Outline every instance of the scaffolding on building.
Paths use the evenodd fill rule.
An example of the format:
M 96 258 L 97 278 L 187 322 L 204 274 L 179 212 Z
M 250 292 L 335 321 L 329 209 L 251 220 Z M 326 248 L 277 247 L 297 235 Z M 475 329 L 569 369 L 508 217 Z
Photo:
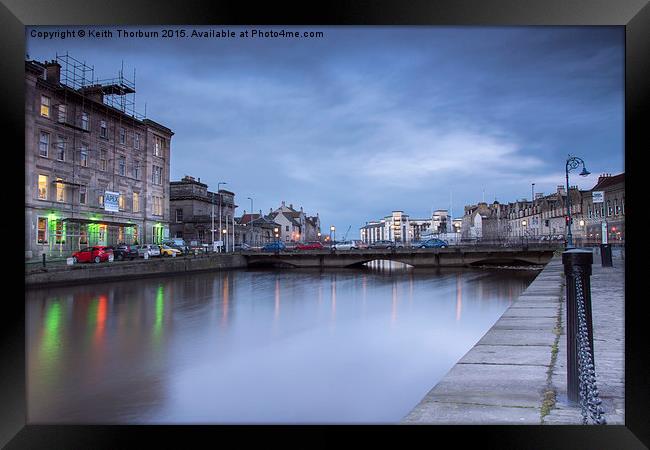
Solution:
M 67 53 L 63 55 L 56 54 L 56 61 L 61 66 L 60 75 L 60 83 L 69 87 L 83 94 L 88 93 L 101 93 L 103 103 L 139 120 L 144 120 L 146 116 L 146 104 L 144 114 L 139 113 L 136 108 L 136 95 L 135 84 L 136 72 L 134 67 L 132 80 L 124 76 L 124 61 L 116 77 L 101 79 L 95 79 L 94 66 L 90 66 L 74 58 Z

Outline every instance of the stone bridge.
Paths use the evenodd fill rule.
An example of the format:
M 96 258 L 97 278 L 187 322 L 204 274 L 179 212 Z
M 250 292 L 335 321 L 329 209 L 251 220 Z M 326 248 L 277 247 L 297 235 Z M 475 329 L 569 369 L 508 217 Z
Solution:
M 357 266 L 375 260 L 389 260 L 403 263 L 416 267 L 467 267 L 483 265 L 544 265 L 552 258 L 555 248 L 548 246 L 531 246 L 514 247 L 453 247 L 437 249 L 417 249 L 413 248 L 389 250 L 377 249 L 371 249 L 343 251 L 320 250 L 308 251 L 286 251 L 274 253 L 260 252 L 245 252 L 241 254 L 247 259 L 248 266 L 267 265 L 286 265 L 299 268 L 304 267 L 336 268 Z

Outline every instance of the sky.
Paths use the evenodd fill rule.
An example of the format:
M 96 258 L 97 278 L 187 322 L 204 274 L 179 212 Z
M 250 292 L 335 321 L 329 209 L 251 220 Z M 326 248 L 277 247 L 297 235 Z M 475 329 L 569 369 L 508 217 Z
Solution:
M 451 27 L 431 26 L 395 27 L 293 27 L 168 26 L 70 27 L 26 27 L 26 52 L 29 58 L 44 61 L 65 53 L 94 67 L 95 79 L 116 76 L 123 63 L 125 75 L 131 77 L 135 68 L 137 109 L 151 119 L 172 129 L 170 180 L 192 175 L 216 190 L 217 182 L 226 181 L 224 188 L 235 192 L 238 216 L 252 208 L 268 213 L 283 201 L 312 215 L 319 213 L 324 234 L 332 224 L 339 230 L 351 229 L 349 237 L 358 237 L 358 227 L 401 209 L 412 218 L 429 218 L 433 209 L 451 209 L 454 217 L 462 217 L 464 205 L 496 200 L 503 203 L 531 197 L 533 182 L 535 192 L 552 193 L 564 182 L 567 155 L 582 157 L 591 175 L 582 177 L 571 171 L 569 184 L 590 190 L 602 173 L 618 174 L 624 171 L 624 27 Z M 322 38 L 240 37 L 240 31 L 319 31 Z M 33 32 L 77 31 L 86 30 L 86 37 L 52 38 L 32 37 Z M 235 31 L 235 38 L 191 37 L 191 31 Z M 160 37 L 120 37 L 116 29 L 158 31 Z M 162 29 L 185 30 L 186 37 L 162 37 Z M 87 37 L 90 30 L 112 30 L 112 37 Z

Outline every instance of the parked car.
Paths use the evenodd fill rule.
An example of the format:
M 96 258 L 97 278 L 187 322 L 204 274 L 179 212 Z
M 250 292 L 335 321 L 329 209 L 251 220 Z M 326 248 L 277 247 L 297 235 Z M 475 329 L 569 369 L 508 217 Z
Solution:
M 353 241 L 343 241 L 341 242 L 337 242 L 332 245 L 332 249 L 335 250 L 353 250 L 358 248 L 355 242 Z
M 391 249 L 395 247 L 395 243 L 391 241 L 385 240 L 379 240 L 374 242 L 369 245 L 369 248 L 374 249 Z
M 235 251 L 246 251 L 251 250 L 251 246 L 249 244 L 245 243 L 240 243 L 242 244 L 235 244 Z
M 137 250 L 137 246 L 132 246 L 124 244 L 120 244 L 112 248 L 114 256 L 116 260 L 122 261 L 126 259 L 133 260 L 139 257 L 138 251 Z
M 272 242 L 267 244 L 262 247 L 262 251 L 265 252 L 277 252 L 281 251 L 286 250 L 286 245 L 281 241 L 275 241 L 277 242 Z
M 297 245 L 296 248 L 298 250 L 320 250 L 324 248 L 324 246 L 319 242 L 308 242 L 306 243 L 302 243 Z
M 185 242 L 183 239 L 173 238 L 175 239 L 164 240 L 160 243 L 163 245 L 167 245 L 167 246 L 178 250 L 182 253 L 188 253 L 189 247 Z
M 74 263 L 81 262 L 93 262 L 98 263 L 104 261 L 108 261 L 110 256 L 114 254 L 112 248 L 105 246 L 94 246 L 92 247 L 87 247 L 73 253 L 72 256 Z
M 160 255 L 163 257 L 172 257 L 177 256 L 181 254 L 181 251 L 165 244 L 162 244 L 158 246 L 160 250 Z
M 419 248 L 447 248 L 449 244 L 445 241 L 436 238 L 432 238 L 425 241 L 421 244 Z
M 160 256 L 160 250 L 158 246 L 159 245 L 149 244 L 143 244 L 138 246 L 137 250 L 138 254 L 140 257 L 144 257 L 145 253 L 147 253 L 149 257 Z
M 369 248 L 369 245 L 365 242 L 361 240 L 354 240 L 355 244 L 355 246 L 359 249 L 365 249 Z

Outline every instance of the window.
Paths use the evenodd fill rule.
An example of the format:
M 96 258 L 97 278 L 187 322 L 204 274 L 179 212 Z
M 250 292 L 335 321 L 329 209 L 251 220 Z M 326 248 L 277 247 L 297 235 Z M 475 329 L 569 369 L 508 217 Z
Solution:
M 121 144 L 125 144 L 126 142 L 126 131 L 122 126 L 119 131 L 119 143 Z
M 607 215 L 608 217 L 612 215 L 612 209 L 611 202 L 609 199 L 607 202 Z
M 139 193 L 135 192 L 133 192 L 133 212 L 139 212 Z
M 61 123 L 65 123 L 66 121 L 67 112 L 67 108 L 65 104 L 60 104 L 58 107 L 58 122 Z
M 614 211 L 615 215 L 619 215 L 620 213 L 620 208 L 618 204 L 618 198 L 614 199 Z
M 134 226 L 133 229 L 133 242 L 136 243 L 138 242 L 138 226 Z
M 126 171 L 126 161 L 125 157 L 121 156 L 119 157 L 118 158 L 118 174 L 122 176 L 124 176 Z
M 203 229 L 199 229 L 198 231 L 197 229 L 198 241 L 202 243 L 204 239 L 204 231 Z
M 139 180 L 140 178 L 140 161 L 135 160 L 133 166 L 133 176 L 134 178 Z
M 165 146 L 165 141 L 162 137 L 154 136 L 154 155 L 157 156 L 163 156 L 164 144 Z
M 57 152 L 56 156 L 58 161 L 65 161 L 65 138 L 62 136 L 58 136 L 57 145 Z
M 39 146 L 39 155 L 46 158 L 48 157 L 49 141 L 50 134 L 43 132 L 40 133 Z
M 46 96 L 42 95 L 41 98 L 41 103 L 40 112 L 41 116 L 50 118 L 50 98 Z
M 79 188 L 79 203 L 82 204 L 86 204 L 86 189 L 88 189 L 84 186 L 83 186 Z
M 592 207 L 590 206 L 588 206 L 588 217 L 591 218 L 592 216 Z
M 100 164 L 99 167 L 101 171 L 106 171 L 107 167 L 106 152 L 106 150 L 100 150 L 100 161 L 99 159 Z
M 289 231 L 289 227 L 288 224 L 285 228 L 285 231 Z
M 84 244 L 86 245 L 88 244 L 87 233 L 87 225 L 82 224 L 80 227 L 80 244 Z
M 100 137 L 105 138 L 107 138 L 107 125 L 106 121 L 102 120 L 101 122 L 100 120 Z
M 124 210 L 125 208 L 125 196 L 121 193 L 120 192 L 118 199 L 118 206 L 119 210 Z
M 153 214 L 156 215 L 162 215 L 162 198 L 160 197 L 154 196 L 152 197 L 153 201 Z
M 124 228 L 123 226 L 119 226 L 118 229 L 118 243 L 124 243 Z
M 160 185 L 162 184 L 162 167 L 157 166 L 153 166 L 152 179 L 153 184 Z
M 64 226 L 63 221 L 61 220 L 56 220 L 55 229 L 55 243 L 60 244 L 65 243 Z
M 82 112 L 81 117 L 81 128 L 84 130 L 88 130 L 89 128 L 89 120 L 88 113 L 84 112 Z
M 183 210 L 181 209 L 176 209 L 176 222 L 182 222 L 183 220 Z
M 63 178 L 57 178 L 56 181 L 56 198 L 57 202 L 64 202 L 65 200 L 65 185 L 61 182 L 63 182 Z
M 88 166 L 88 149 L 86 145 L 82 143 L 80 153 L 80 164 L 83 168 Z
M 47 200 L 48 192 L 48 176 L 44 175 L 39 175 L 38 180 L 38 198 L 40 199 Z
M 99 194 L 98 198 L 98 202 L 99 206 L 104 206 L 104 196 L 103 194 Z
M 183 237 L 183 232 L 181 231 L 177 231 L 175 237 L 179 239 L 182 239 Z
M 41 217 L 38 218 L 37 237 L 37 242 L 41 244 L 46 243 L 47 243 L 47 218 Z
M 140 147 L 140 135 L 139 133 L 135 133 L 134 136 L 134 147 L 135 149 L 139 149 Z

